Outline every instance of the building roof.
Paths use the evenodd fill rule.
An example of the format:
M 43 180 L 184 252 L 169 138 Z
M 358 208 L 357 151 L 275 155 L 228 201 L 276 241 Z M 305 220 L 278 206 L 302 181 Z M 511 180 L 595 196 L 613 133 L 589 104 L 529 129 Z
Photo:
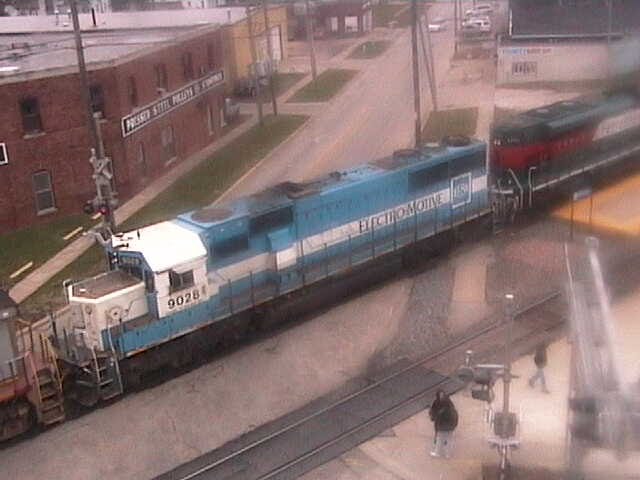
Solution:
M 510 34 L 513 39 L 569 38 L 601 37 L 606 36 L 609 28 L 607 2 L 600 0 L 586 0 L 567 2 L 562 2 L 558 0 L 510 0 Z M 612 7 L 611 32 L 617 35 L 640 29 L 640 11 L 637 0 L 613 0 Z
M 83 44 L 85 48 L 85 59 L 89 67 L 124 59 L 151 49 L 156 49 L 194 35 L 200 31 L 238 22 L 245 18 L 245 8 L 228 8 L 110 13 L 97 15 L 97 27 L 92 27 L 91 15 L 80 15 L 80 22 L 83 33 Z M 23 74 L 53 74 L 56 69 L 67 69 L 77 72 L 77 59 L 72 27 L 66 14 L 59 16 L 57 25 L 55 15 L 40 16 L 0 17 L 0 83 L 18 80 Z
M 181 28 L 199 26 L 224 25 L 235 23 L 245 18 L 245 7 L 228 7 L 224 8 L 169 10 L 162 10 L 96 13 L 96 20 L 97 26 L 93 26 L 91 14 L 79 14 L 80 27 L 83 32 L 90 32 L 112 30 L 133 30 L 167 28 Z M 0 33 L 5 34 L 13 34 L 20 33 L 24 34 L 62 32 L 73 33 L 71 18 L 66 14 L 51 15 L 0 17 Z

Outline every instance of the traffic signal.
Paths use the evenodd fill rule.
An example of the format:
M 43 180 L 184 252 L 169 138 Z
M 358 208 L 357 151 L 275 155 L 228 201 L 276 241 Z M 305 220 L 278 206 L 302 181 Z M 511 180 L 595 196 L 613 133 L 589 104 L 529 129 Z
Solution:
M 471 391 L 471 395 L 473 399 L 484 401 L 488 403 L 492 403 L 495 397 L 493 387 L 501 371 L 502 366 L 498 365 L 484 365 L 468 366 L 466 365 L 459 368 L 456 374 L 457 378 L 466 384 L 472 383 Z
M 102 203 L 98 208 L 98 212 L 104 217 L 108 217 L 110 213 L 110 206 L 106 203 Z
M 108 218 L 111 213 L 111 207 L 106 200 L 93 199 L 85 202 L 83 206 L 83 212 L 88 215 L 93 215 L 97 213 L 106 218 Z
M 92 215 L 95 214 L 95 206 L 93 201 L 89 200 L 88 202 L 87 200 L 83 206 L 83 212 L 88 215 Z

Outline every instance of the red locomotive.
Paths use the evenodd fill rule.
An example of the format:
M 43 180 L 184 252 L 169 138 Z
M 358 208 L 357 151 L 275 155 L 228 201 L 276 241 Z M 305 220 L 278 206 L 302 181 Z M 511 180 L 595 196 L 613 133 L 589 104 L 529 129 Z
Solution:
M 36 424 L 47 425 L 63 421 L 65 417 L 61 380 L 56 360 L 48 339 L 40 335 L 34 344 L 34 332 L 29 328 L 22 328 L 16 304 L 4 291 L 0 290 L 0 441 L 6 440 L 26 432 Z
M 514 193 L 524 200 L 524 193 L 531 194 L 536 191 L 550 186 L 563 180 L 597 168 L 630 155 L 640 150 L 640 97 L 626 92 L 602 96 L 564 101 L 524 112 L 496 126 L 493 131 L 491 155 L 491 169 L 494 176 L 495 190 L 502 193 Z

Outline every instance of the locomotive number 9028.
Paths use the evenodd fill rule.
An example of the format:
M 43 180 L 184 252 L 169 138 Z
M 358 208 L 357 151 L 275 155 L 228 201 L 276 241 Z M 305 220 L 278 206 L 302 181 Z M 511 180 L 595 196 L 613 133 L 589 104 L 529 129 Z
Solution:
M 200 300 L 201 296 L 200 291 L 196 288 L 173 297 L 169 298 L 167 302 L 167 307 L 171 310 L 177 307 L 178 308 L 191 303 L 196 303 Z

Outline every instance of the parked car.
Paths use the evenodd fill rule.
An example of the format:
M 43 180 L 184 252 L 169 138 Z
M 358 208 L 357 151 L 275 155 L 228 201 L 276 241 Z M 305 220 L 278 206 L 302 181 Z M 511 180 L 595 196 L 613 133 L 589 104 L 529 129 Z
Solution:
M 470 9 L 465 12 L 465 17 L 471 17 L 478 16 L 489 15 L 493 13 L 493 7 L 489 4 L 479 4 L 474 7 Z
M 475 31 L 485 33 L 491 32 L 492 26 L 489 17 L 485 16 L 477 16 L 468 18 L 462 22 L 462 29 L 469 31 Z
M 444 19 L 440 18 L 435 18 L 429 22 L 428 27 L 429 32 L 441 32 L 446 30 L 446 24 Z

